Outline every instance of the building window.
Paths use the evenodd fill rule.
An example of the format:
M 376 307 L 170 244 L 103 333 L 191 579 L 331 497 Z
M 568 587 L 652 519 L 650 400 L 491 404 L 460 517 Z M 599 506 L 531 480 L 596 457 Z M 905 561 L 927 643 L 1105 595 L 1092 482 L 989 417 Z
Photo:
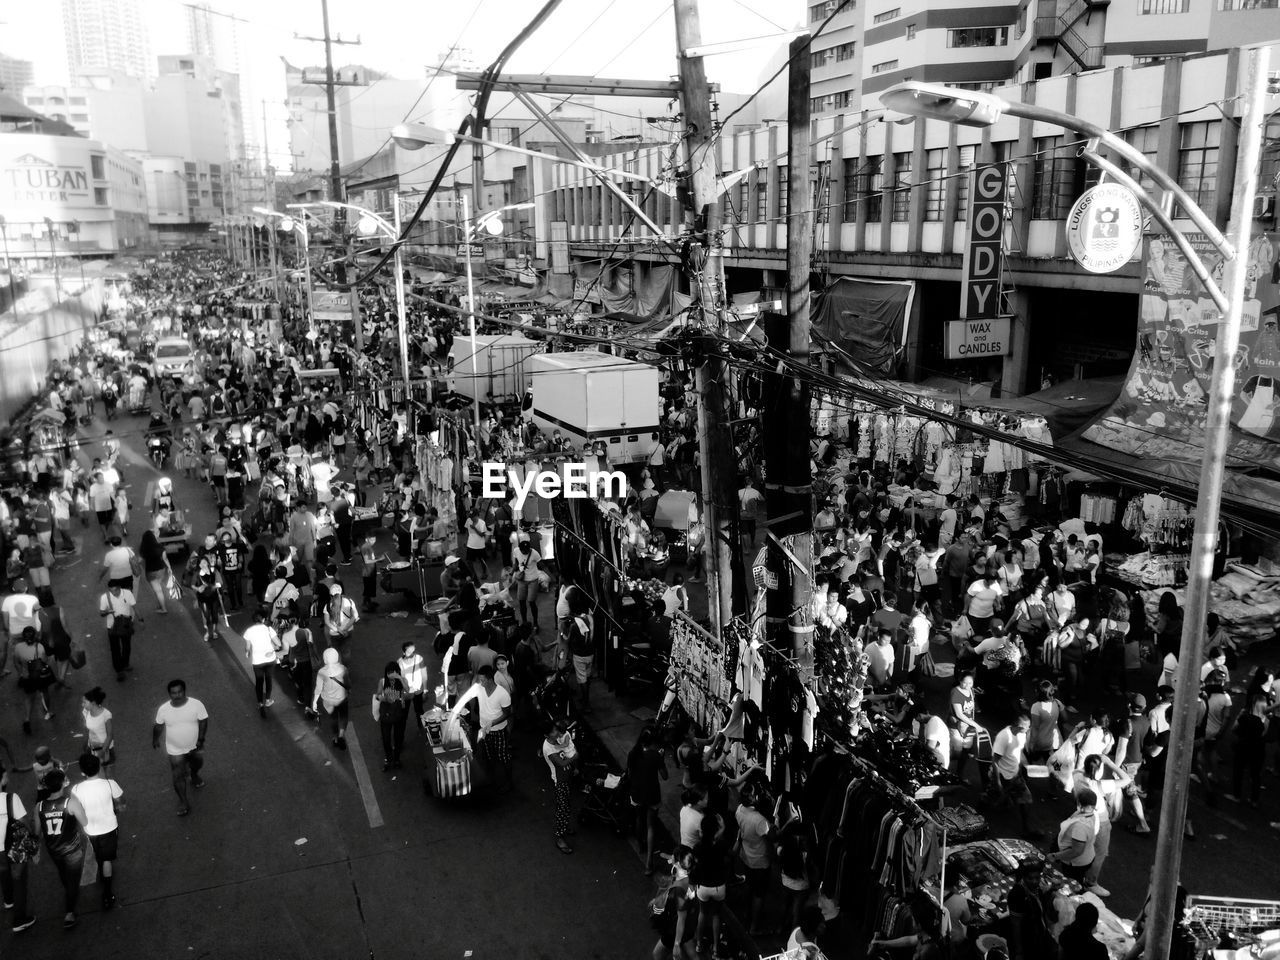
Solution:
M 1124 133 L 1124 140 L 1144 155 L 1151 164 L 1155 164 L 1158 150 L 1159 128 L 1156 124 L 1132 129 Z M 1123 169 L 1136 179 L 1141 185 L 1147 188 L 1153 188 L 1154 182 L 1145 174 L 1127 161 L 1122 160 L 1121 164 Z
M 104 187 L 94 187 L 94 199 L 95 205 L 102 206 L 108 206 L 108 190 Z
M 779 210 L 779 221 L 785 225 L 788 214 L 788 199 L 789 165 L 783 164 L 778 166 Z
M 860 163 L 857 159 L 846 159 L 844 169 L 844 222 L 856 222 L 860 204 L 865 214 L 865 218 L 869 223 L 882 221 L 883 187 L 883 156 L 871 156 Z
M 65 106 L 65 100 L 60 97 L 52 96 L 47 99 L 47 104 L 50 106 Z
M 69 100 L 69 105 L 74 106 L 87 106 L 87 99 L 84 97 L 79 97 L 73 96 L 68 98 Z
M 811 69 L 818 69 L 824 68 L 827 64 L 830 56 L 830 50 L 824 50 L 811 54 Z
M 814 114 L 821 113 L 825 108 L 826 98 L 822 97 L 811 98 L 811 113 Z
M 1064 146 L 1064 137 L 1047 137 L 1035 139 L 1032 178 L 1032 206 L 1031 215 L 1033 219 L 1065 219 L 1081 188 L 1083 178 L 1082 161 L 1076 156 L 1077 146 Z
M 809 7 L 809 18 L 810 22 L 819 22 L 826 18 L 829 14 L 826 8 L 826 3 L 817 3 Z
M 104 158 L 102 155 L 90 154 L 91 174 L 92 178 L 96 180 L 102 180 L 106 179 L 104 164 Z
M 750 210 L 750 174 L 738 184 L 738 200 L 737 221 L 741 223 L 748 221 L 748 217 Z
M 70 118 L 73 123 L 87 123 L 89 118 L 87 114 L 79 113 L 71 113 Z
M 757 179 L 756 188 L 756 201 L 754 222 L 761 223 L 768 221 L 768 178 L 767 171 L 762 170 L 755 174 Z
M 1232 11 L 1280 8 L 1280 0 L 1218 0 L 1217 9 L 1221 11 Z
M 220 164 L 209 163 L 209 170 L 210 174 L 216 177 L 220 177 L 221 173 L 221 168 Z
M 948 30 L 948 47 L 959 48 L 1005 46 L 1008 42 L 1008 26 L 998 27 L 979 27 Z
M 830 194 L 830 161 L 822 161 L 810 167 L 810 176 L 813 187 L 813 195 L 811 199 L 815 213 L 815 222 L 821 224 L 829 221 Z
M 1214 120 L 1181 124 L 1177 182 L 1195 203 L 1204 210 L 1212 206 L 1217 184 L 1221 121 Z M 1180 209 L 1177 215 L 1185 217 L 1185 212 Z
M 891 220 L 895 222 L 905 222 L 909 219 L 910 207 L 912 171 L 911 166 L 912 153 L 908 152 L 894 153 L 894 176 L 892 197 Z
M 841 44 L 834 48 L 836 56 L 835 58 L 837 62 L 845 62 L 853 59 L 855 55 L 856 43 L 851 42 Z
M 956 221 L 967 221 L 967 207 L 969 195 L 969 184 L 976 152 L 976 146 L 960 146 L 958 150 L 957 189 L 957 196 Z
M 924 220 L 929 221 L 942 221 L 944 212 L 947 179 L 946 174 L 946 148 L 926 150 L 926 167 Z
M 26 101 L 28 105 L 35 106 L 41 106 L 45 103 L 43 97 L 39 97 L 31 96 L 33 97 L 28 97 Z
M 184 168 L 187 174 L 194 174 L 197 169 L 197 165 L 193 162 L 184 162 Z
M 1190 12 L 1190 0 L 1139 0 L 1139 14 L 1146 15 L 1177 14 Z
M 831 95 L 832 106 L 837 109 L 846 109 L 850 107 L 852 95 L 850 91 L 843 91 Z
M 872 66 L 872 73 L 877 74 L 898 69 L 899 61 L 895 59 L 877 64 Z
M 520 146 L 520 130 L 519 126 L 500 126 L 490 128 L 490 137 L 496 142 L 516 146 Z
M 876 15 L 873 18 L 873 23 L 878 24 L 897 18 L 901 15 L 901 8 L 894 8 Z
M 917 29 L 917 25 L 913 23 L 907 25 L 905 38 L 907 41 L 916 39 Z

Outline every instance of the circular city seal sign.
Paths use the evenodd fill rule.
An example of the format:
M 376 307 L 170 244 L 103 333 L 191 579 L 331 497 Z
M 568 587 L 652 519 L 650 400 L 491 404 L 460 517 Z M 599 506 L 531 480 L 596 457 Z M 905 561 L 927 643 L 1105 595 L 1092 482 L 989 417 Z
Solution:
M 1074 204 L 1067 219 L 1066 232 L 1069 251 L 1073 259 L 1086 270 L 1099 274 L 1114 272 L 1132 259 L 1141 245 L 1143 217 L 1141 205 L 1136 195 L 1126 187 L 1113 183 L 1102 183 L 1085 191 Z

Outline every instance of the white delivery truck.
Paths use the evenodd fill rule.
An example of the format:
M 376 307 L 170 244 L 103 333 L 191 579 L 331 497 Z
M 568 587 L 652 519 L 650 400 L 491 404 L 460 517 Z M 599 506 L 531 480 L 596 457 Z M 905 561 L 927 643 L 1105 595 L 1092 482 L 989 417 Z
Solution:
M 473 400 L 478 399 L 484 403 L 506 403 L 518 401 L 524 396 L 528 379 L 526 366 L 527 358 L 545 349 L 543 342 L 518 335 L 476 335 L 474 357 L 471 337 L 464 335 L 455 335 L 448 361 L 449 389 Z
M 531 419 L 545 435 L 552 436 L 558 431 L 578 449 L 584 443 L 604 442 L 608 461 L 613 464 L 645 461 L 657 437 L 662 406 L 659 394 L 660 373 L 655 366 L 593 351 L 555 352 L 528 357 L 524 368 L 532 385 Z

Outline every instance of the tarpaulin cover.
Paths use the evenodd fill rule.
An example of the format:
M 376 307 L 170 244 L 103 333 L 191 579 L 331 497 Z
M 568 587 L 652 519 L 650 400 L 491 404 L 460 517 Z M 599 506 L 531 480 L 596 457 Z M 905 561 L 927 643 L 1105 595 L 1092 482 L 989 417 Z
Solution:
M 1165 234 L 1154 234 L 1147 237 L 1136 350 L 1124 388 L 1108 412 L 1084 431 L 1083 439 L 1136 456 L 1153 469 L 1195 477 L 1205 450 L 1206 399 L 1215 358 L 1220 315 L 1185 259 Z M 1257 235 L 1244 254 L 1248 268 L 1240 345 L 1233 359 L 1236 370 L 1235 396 L 1232 403 L 1228 463 L 1232 473 L 1263 472 L 1280 477 L 1280 272 L 1276 236 Z M 1188 234 L 1188 239 L 1218 284 L 1222 283 L 1223 257 L 1202 234 Z
M 889 376 L 895 373 L 898 355 L 905 341 L 911 299 L 915 285 L 910 282 L 878 282 L 852 278 L 840 278 L 814 299 L 812 315 L 815 331 L 848 353 L 866 370 Z
M 679 274 L 672 265 L 627 264 L 610 265 L 600 285 L 600 300 L 606 310 L 636 314 L 648 319 L 658 319 L 672 316 L 690 303 L 690 297 L 678 291 Z

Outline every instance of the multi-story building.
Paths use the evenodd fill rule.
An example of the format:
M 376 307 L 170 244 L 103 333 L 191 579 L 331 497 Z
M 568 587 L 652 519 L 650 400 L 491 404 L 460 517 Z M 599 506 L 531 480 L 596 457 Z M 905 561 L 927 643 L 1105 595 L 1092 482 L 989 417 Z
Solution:
M 125 252 L 147 244 L 147 204 L 141 164 L 122 152 L 99 141 L 84 138 L 67 129 L 63 135 L 29 131 L 44 129 L 42 124 L 30 122 L 30 111 L 15 104 L 25 115 L 23 122 L 11 122 L 13 110 L 0 103 L 0 210 L 4 212 L 10 257 L 42 259 L 51 254 L 96 257 Z M 52 237 L 46 219 L 52 223 Z
M 1065 220 L 1074 201 L 1098 176 L 1079 155 L 1080 139 L 1050 125 L 1005 117 L 985 130 L 919 119 L 903 123 L 870 106 L 862 112 L 816 119 L 812 160 L 820 185 L 813 269 L 823 278 L 899 284 L 910 291 L 897 372 L 917 381 L 937 372 L 964 380 L 998 380 L 1007 394 L 1023 393 L 1047 372 L 1056 376 L 1120 374 L 1132 358 L 1142 280 L 1137 260 L 1107 276 L 1087 273 L 1066 255 Z M 1146 65 L 1082 72 L 1000 88 L 1000 96 L 1066 111 L 1110 128 L 1177 178 L 1179 185 L 1222 227 L 1228 218 L 1236 159 L 1241 50 L 1179 56 Z M 726 277 L 730 293 L 764 291 L 772 298 L 785 288 L 787 215 L 785 192 L 787 130 L 781 124 L 721 138 L 720 170 L 752 172 L 722 197 L 727 230 Z M 1012 325 L 1009 352 L 1003 359 L 945 359 L 943 324 L 959 317 L 963 251 L 969 210 L 969 173 L 975 164 L 1005 163 L 1010 201 L 1003 236 L 1005 263 L 1000 290 Z M 571 166 L 550 166 L 548 184 L 535 188 L 537 252 L 543 261 L 551 223 L 565 221 L 575 270 L 598 271 L 603 242 L 615 260 L 659 264 L 669 255 L 646 238 L 620 204 Z M 673 191 L 649 190 L 643 208 L 669 236 L 681 232 L 681 216 Z M 661 180 L 668 151 L 660 149 L 600 161 Z M 1260 174 L 1260 193 L 1273 198 L 1257 228 L 1272 229 L 1280 157 L 1270 151 Z M 1280 139 L 1280 113 L 1272 112 L 1266 140 Z M 1174 210 L 1175 222 L 1190 231 L 1184 212 Z M 616 244 L 625 230 L 636 242 Z
M 865 107 L 890 85 L 907 80 L 941 83 L 973 89 L 989 89 L 1006 82 L 1023 82 L 1099 68 L 1141 65 L 1163 57 L 1227 49 L 1241 44 L 1280 39 L 1280 19 L 1275 0 L 1136 0 L 1117 4 L 1105 0 L 930 0 L 863 0 L 859 12 L 863 19 L 863 52 L 860 78 Z
M 14 97 L 20 97 L 22 90 L 33 82 L 34 74 L 34 67 L 31 61 L 17 58 L 0 53 L 0 90 Z
M 831 18 L 823 32 L 811 42 L 811 73 L 810 86 L 812 115 L 817 116 L 856 109 L 860 102 L 861 67 L 863 43 L 863 11 L 856 0 L 841 7 L 840 0 L 822 0 L 809 4 L 807 14 L 809 30 L 814 31 L 824 22 Z
M 147 90 L 143 80 L 113 71 L 80 73 L 73 85 L 28 86 L 20 93 L 27 106 L 67 123 L 82 135 L 108 143 L 121 150 L 144 154 L 148 148 L 145 119 L 145 102 Z
M 139 0 L 61 0 L 69 72 L 73 76 L 82 70 L 113 70 L 140 78 L 154 76 L 155 70 L 149 55 L 147 34 Z

